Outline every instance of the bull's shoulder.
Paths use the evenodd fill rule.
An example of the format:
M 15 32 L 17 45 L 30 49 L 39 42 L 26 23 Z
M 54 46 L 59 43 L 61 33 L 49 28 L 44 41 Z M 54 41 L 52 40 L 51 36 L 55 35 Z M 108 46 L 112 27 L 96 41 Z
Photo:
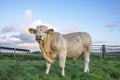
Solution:
M 50 38 L 52 38 L 52 40 L 58 40 L 62 39 L 62 34 L 58 32 L 54 32 L 51 36 Z
M 66 41 L 63 37 L 61 33 L 55 32 L 52 34 L 51 47 L 53 49 L 61 49 L 66 47 Z

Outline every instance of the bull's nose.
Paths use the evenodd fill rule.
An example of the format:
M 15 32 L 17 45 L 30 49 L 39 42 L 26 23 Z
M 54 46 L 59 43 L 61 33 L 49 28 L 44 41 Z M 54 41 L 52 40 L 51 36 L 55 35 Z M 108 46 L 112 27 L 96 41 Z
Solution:
M 37 36 L 36 35 L 36 40 L 37 40 L 41 39 L 41 35 Z

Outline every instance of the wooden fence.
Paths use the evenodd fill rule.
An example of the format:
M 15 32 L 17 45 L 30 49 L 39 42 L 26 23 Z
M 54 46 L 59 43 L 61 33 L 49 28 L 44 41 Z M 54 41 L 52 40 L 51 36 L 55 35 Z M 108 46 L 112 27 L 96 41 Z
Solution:
M 94 54 L 96 54 L 100 56 L 101 56 L 102 59 L 109 58 L 119 58 L 120 60 L 120 46 L 116 45 L 92 45 L 92 54 L 96 55 Z
M 92 52 L 91 50 L 92 54 L 90 54 L 95 56 L 93 57 L 101 57 L 102 59 L 109 58 L 119 58 L 120 60 L 120 46 L 116 45 L 92 45 Z M 0 54 L 2 49 L 5 50 L 10 50 L 14 51 L 13 54 L 14 58 L 16 55 L 16 51 L 23 51 L 27 53 L 31 52 L 29 51 L 31 50 L 25 49 L 13 48 L 0 46 Z
M 2 52 L 1 53 L 2 48 L 4 50 L 10 50 L 14 51 L 13 54 L 14 58 L 16 56 L 16 52 L 19 51 L 23 51 L 27 53 L 27 54 L 31 51 L 27 49 L 24 49 L 14 48 L 8 47 L 0 46 L 0 55 Z

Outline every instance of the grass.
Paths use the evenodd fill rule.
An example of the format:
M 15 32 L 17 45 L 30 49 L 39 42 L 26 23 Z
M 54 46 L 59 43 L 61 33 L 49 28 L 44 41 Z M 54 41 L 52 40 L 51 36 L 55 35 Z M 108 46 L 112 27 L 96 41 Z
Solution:
M 65 71 L 66 75 L 65 77 L 61 77 L 60 72 L 59 65 L 58 61 L 51 66 L 50 73 L 49 75 L 46 75 L 45 72 L 46 67 L 45 66 L 46 63 L 45 62 L 41 56 L 41 55 L 38 54 L 32 55 L 33 54 L 26 56 L 17 56 L 14 58 L 10 56 L 8 56 L 0 55 L 0 80 L 120 80 L 120 60 L 103 60 L 99 58 L 92 58 L 90 64 L 90 73 L 83 73 L 83 67 L 84 69 L 83 62 L 79 59 L 75 61 L 77 62 L 73 63 L 72 62 L 72 61 L 68 59 L 66 62 L 66 64 Z

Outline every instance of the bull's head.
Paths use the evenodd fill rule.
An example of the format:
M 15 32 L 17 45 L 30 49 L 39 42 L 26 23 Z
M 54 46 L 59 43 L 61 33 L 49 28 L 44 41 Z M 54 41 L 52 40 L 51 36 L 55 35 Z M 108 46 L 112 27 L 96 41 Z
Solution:
M 41 40 L 45 40 L 47 35 L 50 34 L 51 34 L 55 31 L 52 29 L 47 29 L 47 27 L 43 25 L 39 26 L 37 26 L 36 29 L 30 28 L 28 30 L 31 34 L 35 34 L 36 39 L 35 37 L 36 41 L 40 42 Z

